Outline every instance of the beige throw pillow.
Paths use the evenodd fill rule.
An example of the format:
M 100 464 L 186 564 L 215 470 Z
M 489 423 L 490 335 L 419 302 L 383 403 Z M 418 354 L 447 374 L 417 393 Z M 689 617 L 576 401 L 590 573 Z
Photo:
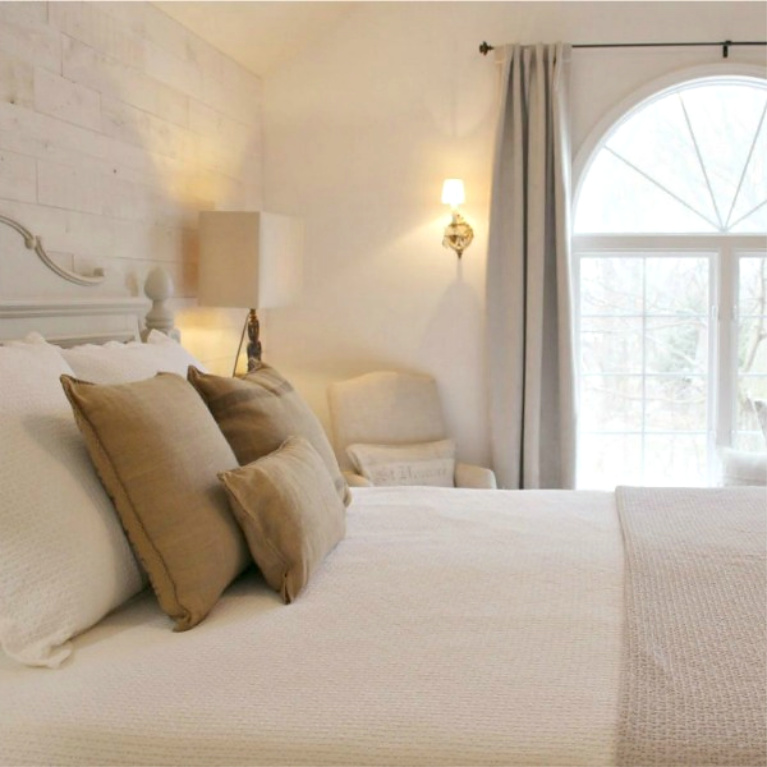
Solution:
M 278 450 L 243 467 L 218 475 L 228 493 L 231 507 L 246 536 L 254 560 L 261 570 L 268 584 L 278 592 L 286 604 L 294 600 L 306 585 L 310 577 L 326 556 L 345 535 L 345 508 L 338 495 L 321 457 L 304 437 L 290 437 Z
M 284 377 L 267 364 L 241 378 L 228 378 L 202 373 L 193 367 L 189 368 L 188 379 L 202 397 L 232 448 L 240 464 L 245 465 L 274 451 L 290 436 L 303 436 L 309 441 L 322 458 L 339 495 L 347 506 L 350 502 L 351 495 L 322 425 L 309 407 Z
M 377 486 L 392 486 L 413 485 L 445 487 L 454 487 L 455 459 L 455 446 L 452 440 L 446 439 L 432 442 L 406 445 L 389 445 L 355 444 L 347 446 L 347 454 L 357 472 Z
M 175 630 L 186 630 L 200 622 L 210 611 L 225 588 L 249 564 L 246 543 L 228 507 L 226 496 L 217 481 L 217 473 L 238 465 L 235 456 L 199 397 L 184 379 L 174 374 L 159 374 L 153 378 L 127 384 L 109 385 L 88 384 L 65 375 L 60 377 L 93 462 L 117 510 L 135 552 L 146 569 L 162 609 L 176 621 Z

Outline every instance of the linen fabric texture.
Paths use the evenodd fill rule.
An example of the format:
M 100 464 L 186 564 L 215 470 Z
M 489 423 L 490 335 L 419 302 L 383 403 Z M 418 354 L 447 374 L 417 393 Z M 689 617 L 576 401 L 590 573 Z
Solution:
M 228 494 L 231 508 L 246 536 L 253 558 L 270 586 L 279 593 L 286 604 L 291 603 L 306 586 L 312 574 L 345 534 L 345 509 L 323 460 L 308 440 L 302 437 L 290 437 L 278 450 L 243 467 L 218 475 Z
M 64 374 L 62 383 L 96 469 L 113 501 L 134 550 L 146 569 L 160 605 L 175 622 L 175 630 L 187 630 L 204 619 L 226 587 L 249 563 L 245 540 L 228 507 L 226 496 L 217 481 L 217 473 L 238 465 L 235 456 L 201 400 L 185 380 L 175 374 L 159 374 L 150 380 L 107 386 L 84 383 Z
M 347 536 L 327 558 L 298 599 L 286 608 L 259 575 L 247 573 L 225 592 L 210 619 L 181 636 L 162 630 L 166 620 L 146 593 L 74 641 L 76 660 L 51 677 L 34 669 L 7 668 L 0 657 L 0 763 L 11 765 L 183 765 L 187 767 L 310 765 L 420 766 L 605 765 L 615 764 L 623 613 L 623 544 L 612 492 L 483 492 L 413 487 L 357 489 L 346 516 Z
M 455 444 L 450 438 L 427 443 L 408 445 L 385 445 L 355 444 L 347 446 L 347 453 L 356 471 L 375 486 L 389 486 L 412 485 L 443 487 L 454 487 L 455 463 Z
M 59 382 L 60 375 L 73 373 L 56 348 L 40 342 L 0 347 L 0 487 L 0 644 L 7 655 L 25 665 L 58 667 L 72 651 L 68 640 L 96 623 L 143 588 L 146 584 L 110 501 L 93 468 Z
M 228 378 L 202 373 L 194 367 L 188 369 L 188 379 L 203 399 L 234 452 L 240 465 L 246 465 L 275 451 L 289 436 L 304 436 L 321 456 L 338 494 L 347 506 L 351 501 L 351 494 L 323 428 L 316 416 L 288 381 L 272 367 L 263 364 L 242 378 Z

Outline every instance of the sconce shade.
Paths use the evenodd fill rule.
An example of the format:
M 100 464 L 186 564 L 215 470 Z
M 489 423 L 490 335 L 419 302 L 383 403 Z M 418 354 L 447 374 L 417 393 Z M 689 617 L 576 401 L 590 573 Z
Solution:
M 260 211 L 248 212 L 231 212 L 205 211 L 199 214 L 199 230 L 200 252 L 198 300 L 201 305 L 255 309 L 280 306 L 294 302 L 300 293 L 301 281 L 301 258 L 303 246 L 303 227 L 298 219 Z
M 463 179 L 446 179 L 443 184 L 442 193 L 442 203 L 451 205 L 453 207 L 463 204 L 465 200 L 465 193 Z

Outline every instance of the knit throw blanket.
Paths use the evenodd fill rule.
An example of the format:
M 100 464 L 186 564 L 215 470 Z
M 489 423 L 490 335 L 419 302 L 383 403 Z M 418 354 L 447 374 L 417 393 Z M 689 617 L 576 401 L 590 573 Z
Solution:
M 767 495 L 764 488 L 664 489 L 622 487 L 616 491 L 626 550 L 626 601 L 627 617 L 623 659 L 618 764 L 635 766 L 708 765 L 767 765 Z

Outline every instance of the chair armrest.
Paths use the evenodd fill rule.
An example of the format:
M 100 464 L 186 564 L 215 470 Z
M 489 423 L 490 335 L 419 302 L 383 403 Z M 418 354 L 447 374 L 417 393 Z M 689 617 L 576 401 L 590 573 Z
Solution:
M 351 471 L 343 471 L 342 473 L 347 482 L 350 487 L 372 487 L 374 484 L 362 476 Z
M 456 463 L 455 470 L 455 486 L 461 488 L 492 489 L 497 489 L 497 484 L 494 472 L 490 469 L 474 465 L 462 463 Z

